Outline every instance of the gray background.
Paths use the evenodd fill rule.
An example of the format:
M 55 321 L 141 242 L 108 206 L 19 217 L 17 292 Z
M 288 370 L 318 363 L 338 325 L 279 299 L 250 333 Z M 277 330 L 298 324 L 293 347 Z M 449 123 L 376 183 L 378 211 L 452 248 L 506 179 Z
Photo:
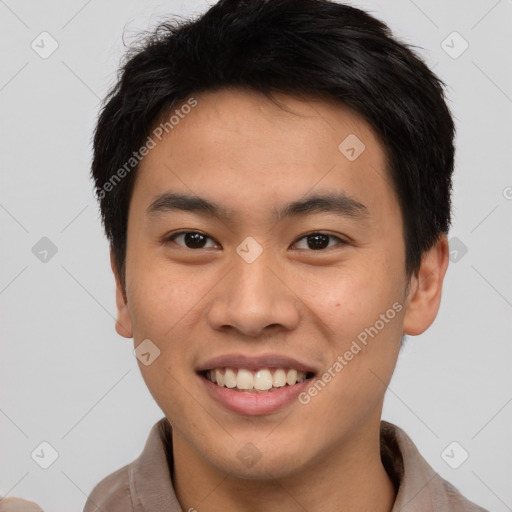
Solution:
M 37 502 L 47 511 L 81 510 L 87 495 L 101 478 L 138 457 L 152 425 L 163 416 L 144 385 L 133 354 L 132 341 L 121 338 L 114 331 L 115 302 L 108 253 L 88 175 L 91 155 L 90 140 L 100 100 L 113 82 L 123 49 L 122 33 L 128 41 L 141 29 L 151 28 L 164 14 L 186 14 L 203 12 L 206 2 L 112 0 L 32 1 L 0 0 L 0 181 L 1 264 L 0 269 L 0 494 L 20 496 Z M 433 327 L 422 336 L 408 339 L 387 394 L 384 418 L 404 428 L 436 471 L 469 498 L 493 511 L 512 510 L 512 388 L 511 384 L 512 252 L 512 175 L 510 171 L 512 136 L 512 76 L 511 53 L 512 2 L 508 0 L 457 1 L 398 0 L 391 2 L 351 2 L 369 10 L 388 23 L 401 39 L 420 47 L 420 53 L 448 85 L 448 96 L 458 127 L 453 229 L 450 234 L 453 252 L 440 313 Z M 30 456 L 43 440 L 49 442 L 58 452 L 59 458 L 45 471 Z M 40 33 L 46 31 L 58 42 L 58 49 L 45 60 L 30 47 L 33 40 L 42 47 Z M 48 237 L 58 250 L 43 263 L 31 250 L 42 237 Z M 457 470 L 449 466 L 461 460 L 464 448 L 470 456 Z M 443 451 L 456 440 L 454 451 Z M 45 39 L 45 51 L 51 48 L 51 40 Z M 470 45 L 463 54 L 464 42 L 455 31 Z

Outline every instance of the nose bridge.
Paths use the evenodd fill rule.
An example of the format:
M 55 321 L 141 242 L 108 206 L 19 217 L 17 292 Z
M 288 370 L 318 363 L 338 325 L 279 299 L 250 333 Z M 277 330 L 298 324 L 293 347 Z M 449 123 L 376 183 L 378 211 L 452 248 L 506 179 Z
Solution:
M 272 261 L 271 251 L 264 251 L 252 260 L 244 259 L 243 255 L 236 254 L 233 259 L 233 267 L 223 280 L 222 286 L 218 288 L 214 301 L 209 311 L 209 321 L 212 327 L 218 329 L 230 326 L 247 335 L 254 336 L 259 336 L 266 327 L 278 325 L 287 329 L 293 329 L 300 320 L 300 312 L 297 306 L 297 301 L 293 294 L 278 277 L 279 272 L 274 261 Z
M 233 274 L 232 292 L 234 301 L 239 304 L 251 307 L 254 307 L 253 302 L 260 304 L 262 308 L 267 307 L 271 307 L 273 302 L 277 299 L 278 291 L 275 290 L 274 275 L 269 268 L 272 264 L 267 256 L 261 256 L 250 264 L 242 260 L 235 263 Z

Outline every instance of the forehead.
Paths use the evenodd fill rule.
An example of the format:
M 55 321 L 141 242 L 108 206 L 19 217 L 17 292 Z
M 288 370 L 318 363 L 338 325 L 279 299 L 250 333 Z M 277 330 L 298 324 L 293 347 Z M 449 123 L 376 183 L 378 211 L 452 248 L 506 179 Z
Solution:
M 194 96 L 195 107 L 180 110 L 179 105 L 160 120 L 161 141 L 154 137 L 155 130 L 150 134 L 156 141 L 155 147 L 144 157 L 138 170 L 134 195 L 146 195 L 146 206 L 151 199 L 167 190 L 179 190 L 203 197 L 215 197 L 217 201 L 236 208 L 245 209 L 250 204 L 254 212 L 265 211 L 283 201 L 289 202 L 309 193 L 338 190 L 370 207 L 376 202 L 387 203 L 387 208 L 394 208 L 396 201 L 386 168 L 386 161 L 384 148 L 371 128 L 359 115 L 344 105 L 313 98 L 302 98 L 281 94 L 273 94 L 274 101 L 257 92 L 234 89 L 224 89 L 219 91 L 202 93 Z

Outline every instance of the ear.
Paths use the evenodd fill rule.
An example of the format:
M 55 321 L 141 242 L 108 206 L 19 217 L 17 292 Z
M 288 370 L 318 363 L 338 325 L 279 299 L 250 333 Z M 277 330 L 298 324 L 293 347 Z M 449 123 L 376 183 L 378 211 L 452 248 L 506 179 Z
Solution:
M 443 280 L 448 266 L 449 258 L 449 250 L 448 241 L 446 235 L 441 235 L 435 245 L 423 255 L 421 264 L 417 273 L 411 277 L 406 305 L 406 309 L 404 319 L 404 334 L 413 335 L 418 335 L 424 332 L 434 321 L 437 315 L 440 304 Z
M 121 336 L 127 338 L 133 338 L 133 331 L 130 313 L 128 308 L 126 295 L 123 287 L 120 281 L 118 270 L 115 261 L 114 253 L 111 247 L 110 254 L 111 267 L 115 278 L 116 286 L 116 298 L 117 318 L 115 328 L 117 333 Z

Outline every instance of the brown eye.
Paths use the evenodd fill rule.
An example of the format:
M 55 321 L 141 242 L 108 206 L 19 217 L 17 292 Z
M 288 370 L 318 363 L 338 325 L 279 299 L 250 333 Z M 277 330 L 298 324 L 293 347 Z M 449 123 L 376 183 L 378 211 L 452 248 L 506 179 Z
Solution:
M 211 238 L 199 232 L 189 231 L 187 232 L 183 232 L 177 233 L 168 238 L 169 241 L 173 241 L 179 245 L 186 248 L 191 249 L 202 249 L 210 247 L 219 247 L 214 243 L 208 246 L 208 241 L 214 242 Z
M 306 249 L 313 250 L 317 251 L 332 247 L 334 245 L 342 245 L 346 243 L 336 236 L 323 233 L 311 233 L 300 238 L 296 245 L 298 246 L 304 239 L 305 243 L 302 243 L 302 247 L 297 247 L 300 249 Z M 334 244 L 330 243 L 334 240 L 338 241 L 338 244 Z

